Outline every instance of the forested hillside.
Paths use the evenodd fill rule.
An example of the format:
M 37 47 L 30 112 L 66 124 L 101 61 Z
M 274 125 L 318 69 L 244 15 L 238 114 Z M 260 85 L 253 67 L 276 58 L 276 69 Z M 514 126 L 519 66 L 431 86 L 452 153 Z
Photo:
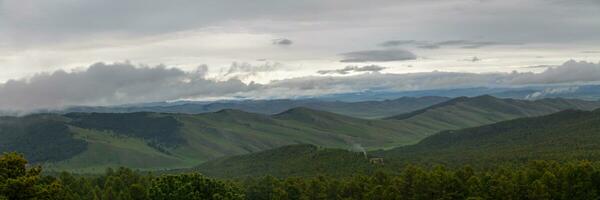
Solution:
M 562 162 L 577 160 L 600 160 L 600 110 L 594 111 L 582 111 L 568 110 L 546 116 L 512 120 L 484 126 L 454 131 L 446 131 L 431 136 L 416 144 L 384 151 L 378 151 L 368 152 L 368 159 L 359 153 L 340 150 L 327 150 L 308 145 L 281 148 L 258 153 L 220 159 L 202 164 L 197 168 L 206 174 L 218 177 L 241 177 L 249 175 L 257 175 L 292 176 L 296 175 L 313 176 L 320 174 L 342 175 L 350 175 L 356 172 L 366 172 L 378 170 L 391 171 L 413 164 L 425 166 L 443 165 L 450 167 L 469 165 L 479 169 L 492 168 L 502 165 L 517 166 L 525 164 L 533 160 L 550 160 Z M 342 162 L 335 158 L 345 158 Z
M 0 155 L 0 199 L 38 199 L 83 200 L 91 199 L 122 200 L 162 200 L 166 199 L 217 200 L 226 200 L 315 199 L 341 200 L 406 199 L 420 200 L 441 199 L 562 199 L 566 200 L 577 199 L 600 199 L 600 169 L 598 164 L 584 161 L 563 163 L 544 161 L 537 161 L 515 168 L 498 167 L 488 170 L 478 170 L 468 167 L 449 169 L 442 166 L 427 168 L 412 166 L 394 169 L 393 173 L 377 172 L 365 174 L 356 172 L 350 176 L 339 177 L 323 176 L 277 178 L 270 176 L 260 176 L 243 179 L 222 180 L 208 177 L 195 173 L 188 173 L 155 175 L 133 171 L 126 168 L 108 169 L 102 175 L 85 176 L 75 175 L 65 172 L 51 176 L 44 176 L 40 167 L 27 167 L 27 161 L 17 154 L 12 153 Z

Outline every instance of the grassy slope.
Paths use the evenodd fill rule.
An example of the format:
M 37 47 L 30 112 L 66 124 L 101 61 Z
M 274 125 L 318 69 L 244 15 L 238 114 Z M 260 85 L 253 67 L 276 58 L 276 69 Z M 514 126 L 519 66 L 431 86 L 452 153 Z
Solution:
M 154 169 L 186 167 L 223 156 L 236 155 L 260 151 L 292 144 L 313 144 L 328 147 L 347 149 L 358 143 L 368 149 L 391 148 L 402 145 L 413 144 L 426 137 L 443 130 L 449 130 L 477 126 L 520 117 L 542 115 L 568 108 L 589 109 L 597 107 L 600 103 L 571 100 L 552 99 L 533 102 L 495 98 L 486 96 L 472 98 L 460 98 L 406 115 L 398 116 L 388 120 L 368 120 L 349 117 L 331 113 L 304 108 L 297 108 L 275 115 L 264 115 L 228 109 L 213 113 L 195 114 L 134 113 L 124 114 L 70 114 L 68 118 L 57 116 L 73 127 L 70 134 L 75 134 L 74 141 L 86 141 L 88 145 L 85 151 L 79 153 L 69 159 L 57 164 L 57 168 L 87 169 L 107 165 L 123 165 L 136 168 Z M 157 124 L 162 131 L 155 130 Z
M 450 166 L 458 166 L 471 165 L 477 167 L 491 167 L 503 164 L 523 164 L 531 160 L 539 159 L 565 161 L 586 159 L 591 160 L 600 160 L 600 110 L 592 112 L 568 110 L 546 116 L 517 119 L 479 127 L 465 129 L 457 131 L 448 131 L 436 134 L 425 139 L 417 144 L 384 151 L 370 152 L 369 157 L 380 157 L 384 159 L 384 166 L 369 164 L 365 158 L 356 153 L 340 150 L 324 150 L 316 151 L 314 146 L 299 146 L 285 147 L 258 153 L 218 159 L 203 164 L 194 169 L 211 176 L 232 178 L 237 177 L 263 175 L 286 176 L 312 176 L 324 173 L 331 173 L 331 175 L 350 175 L 357 172 L 371 172 L 378 169 L 388 170 L 392 171 L 408 164 L 420 164 L 427 165 L 444 164 Z M 319 152 L 330 152 L 325 154 Z
M 185 124 L 182 131 L 189 144 L 174 150 L 179 153 L 197 157 L 204 160 L 216 158 L 222 156 L 254 152 L 292 144 L 306 143 L 339 148 L 350 148 L 355 144 L 361 144 L 368 148 L 389 147 L 414 141 L 414 137 L 410 135 L 397 134 L 403 127 L 398 124 L 382 120 L 367 120 L 348 117 L 326 112 L 313 110 L 305 108 L 296 108 L 274 116 L 249 113 L 233 110 L 225 110 L 210 114 L 184 115 L 180 114 L 176 117 Z
M 472 98 L 461 97 L 436 105 L 420 110 L 387 118 L 390 120 L 396 120 L 400 123 L 410 127 L 408 130 L 415 134 L 419 134 L 421 139 L 443 130 L 453 130 L 484 125 L 518 118 L 527 117 L 540 116 L 549 114 L 568 109 L 588 110 L 592 110 L 600 107 L 600 102 L 560 99 L 546 99 L 534 101 L 507 99 L 501 99 L 486 95 Z
M 404 126 L 386 120 L 370 120 L 354 118 L 331 113 L 304 108 L 296 108 L 277 115 L 265 115 L 233 110 L 223 110 L 215 113 L 195 114 L 168 114 L 146 113 L 122 114 L 71 114 L 71 121 L 67 120 L 75 139 L 86 141 L 88 146 L 83 152 L 69 159 L 58 162 L 47 163 L 48 168 L 59 170 L 65 169 L 74 171 L 93 172 L 105 167 L 121 165 L 142 169 L 167 169 L 189 167 L 217 157 L 255 152 L 291 144 L 310 143 L 330 147 L 350 149 L 355 144 L 361 144 L 367 147 L 391 147 L 414 141 L 414 137 L 410 135 L 397 134 Z M 143 131 L 129 132 L 128 130 L 143 130 L 153 126 L 141 122 L 147 120 L 149 124 L 154 121 L 163 123 L 167 119 L 175 119 L 178 123 L 164 123 L 174 125 L 165 132 L 152 131 L 148 137 Z M 148 143 L 158 141 L 159 149 Z M 107 123 L 97 123 L 96 120 L 101 120 Z
M 81 173 L 93 173 L 102 172 L 108 167 L 113 167 L 126 166 L 138 169 L 147 170 L 156 170 L 176 168 L 194 163 L 176 155 L 168 155 L 157 150 L 147 145 L 147 142 L 139 138 L 119 135 L 112 132 L 92 130 L 73 127 L 70 129 L 74 134 L 75 138 L 83 140 L 87 142 L 87 148 L 81 153 L 69 159 L 57 162 L 45 163 L 46 170 L 54 171 L 69 170 Z
M 506 162 L 521 162 L 533 159 L 572 160 L 573 159 L 600 159 L 600 110 L 590 112 L 569 110 L 546 116 L 512 120 L 485 126 L 454 131 L 447 131 L 429 137 L 415 145 L 397 148 L 392 150 L 378 153 L 384 157 L 389 158 L 389 162 L 397 164 L 408 163 L 424 163 L 429 164 L 438 163 L 452 165 L 459 165 L 467 163 L 486 167 L 489 163 Z

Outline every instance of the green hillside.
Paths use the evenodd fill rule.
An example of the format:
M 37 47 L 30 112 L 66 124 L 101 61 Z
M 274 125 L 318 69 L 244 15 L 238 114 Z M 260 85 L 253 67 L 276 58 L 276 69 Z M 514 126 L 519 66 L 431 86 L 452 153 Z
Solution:
M 568 110 L 546 116 L 512 120 L 484 126 L 456 131 L 445 131 L 427 138 L 417 144 L 377 153 L 382 157 L 389 158 L 389 162 L 397 164 L 408 163 L 416 163 L 456 165 L 461 165 L 466 163 L 483 166 L 493 163 L 503 162 L 518 163 L 534 159 L 557 160 L 579 160 L 583 159 L 600 160 L 600 109 L 592 112 Z
M 219 177 L 241 177 L 246 176 L 269 175 L 282 177 L 293 176 L 313 176 L 321 174 L 342 175 L 349 175 L 359 172 L 370 172 L 381 170 L 392 172 L 405 166 L 413 164 L 431 166 L 438 164 L 453 167 L 458 167 L 468 165 L 478 168 L 493 168 L 502 165 L 521 165 L 533 160 L 549 160 L 562 161 L 585 160 L 600 161 L 600 110 L 594 111 L 582 111 L 568 110 L 546 116 L 517 119 L 484 126 L 454 131 L 447 131 L 431 136 L 416 144 L 384 151 L 369 152 L 367 160 L 362 154 L 343 150 L 324 149 L 309 145 L 289 146 L 257 153 L 219 159 L 202 164 L 195 169 L 210 176 Z M 383 164 L 372 164 L 368 162 L 372 158 L 383 158 Z
M 408 113 L 386 118 L 389 120 L 397 120 L 398 122 L 407 126 L 412 133 L 420 134 L 421 139 L 443 130 L 455 130 L 489 124 L 518 118 L 540 116 L 549 114 L 568 109 L 585 110 L 592 110 L 600 108 L 600 102 L 596 101 L 587 101 L 572 99 L 544 99 L 534 101 L 496 98 L 488 95 L 474 97 L 461 97 L 423 109 Z
M 2 152 L 18 150 L 33 158 L 32 162 L 43 163 L 51 170 L 72 170 L 84 172 L 93 172 L 102 170 L 106 167 L 126 166 L 134 168 L 151 170 L 190 167 L 205 161 L 219 157 L 249 153 L 270 149 L 286 145 L 305 143 L 337 148 L 349 149 L 356 145 L 363 145 L 367 148 L 392 147 L 412 142 L 418 139 L 411 135 L 398 134 L 403 127 L 396 123 L 383 120 L 370 120 L 354 118 L 306 108 L 297 108 L 275 115 L 264 115 L 228 109 L 212 113 L 196 114 L 136 113 L 74 113 L 63 115 L 35 115 L 19 118 L 3 118 L 1 123 L 3 136 L 2 141 L 6 144 L 1 147 Z M 49 140 L 41 140 L 45 130 L 60 136 Z M 43 123 L 52 123 L 61 129 L 50 129 Z M 13 127 L 16 122 L 21 128 Z M 12 127 L 10 131 L 3 127 Z M 28 123 L 32 121 L 40 123 Z
M 389 149 L 400 146 L 414 144 L 426 137 L 441 131 L 473 127 L 521 117 L 536 116 L 551 113 L 565 109 L 590 109 L 599 107 L 600 103 L 576 100 L 550 99 L 535 101 L 500 99 L 488 96 L 470 98 L 459 98 L 404 115 L 398 116 L 388 119 L 362 119 L 306 108 L 296 108 L 274 115 L 259 114 L 230 109 L 225 109 L 214 113 L 191 114 L 156 113 L 147 112 L 135 113 L 73 113 L 62 115 L 33 115 L 25 117 L 10 117 L 0 118 L 0 151 L 23 151 L 33 162 L 43 163 L 51 170 L 72 170 L 84 172 L 95 172 L 107 167 L 125 166 L 140 169 L 156 170 L 189 167 L 210 160 L 225 156 L 238 155 L 261 151 L 294 144 L 311 144 L 330 148 L 349 149 L 364 147 L 368 150 Z

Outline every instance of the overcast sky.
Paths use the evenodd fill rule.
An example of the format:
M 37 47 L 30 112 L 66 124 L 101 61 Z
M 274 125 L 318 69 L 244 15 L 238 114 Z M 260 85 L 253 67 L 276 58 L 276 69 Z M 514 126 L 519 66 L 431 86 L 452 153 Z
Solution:
M 508 75 L 514 71 L 523 74 L 544 72 L 548 66 L 573 66 L 569 60 L 586 61 L 593 71 L 600 59 L 600 1 L 596 0 L 305 0 L 219 0 L 172 0 L 168 1 L 122 0 L 85 1 L 69 0 L 0 0 L 0 96 L 0 107 L 29 107 L 22 98 L 36 98 L 28 89 L 40 87 L 48 81 L 61 82 L 43 91 L 47 97 L 28 103 L 48 107 L 76 104 L 107 104 L 208 97 L 213 98 L 243 94 L 252 95 L 281 94 L 276 88 L 293 83 L 311 88 L 311 92 L 324 93 L 336 90 L 364 89 L 372 86 L 346 86 L 344 81 L 340 81 L 336 88 L 320 86 L 318 80 L 369 80 L 375 76 L 395 77 L 413 74 L 443 75 L 470 74 L 485 76 L 489 73 Z M 96 76 L 100 80 L 122 81 L 117 83 L 107 83 L 95 100 L 87 99 L 84 86 L 72 86 L 70 81 L 83 81 L 83 77 L 103 70 L 105 76 L 119 78 L 111 79 Z M 160 74 L 167 70 L 155 90 L 144 84 L 150 74 L 137 72 L 145 70 L 153 71 Z M 433 86 L 392 80 L 381 85 L 393 82 L 393 88 L 427 88 Z M 188 88 L 185 93 L 170 92 L 172 87 Z M 129 70 L 131 78 L 114 73 L 120 70 Z M 86 81 L 92 87 L 106 82 Z M 168 78 L 177 78 L 176 84 Z M 67 88 L 82 92 L 74 93 Z

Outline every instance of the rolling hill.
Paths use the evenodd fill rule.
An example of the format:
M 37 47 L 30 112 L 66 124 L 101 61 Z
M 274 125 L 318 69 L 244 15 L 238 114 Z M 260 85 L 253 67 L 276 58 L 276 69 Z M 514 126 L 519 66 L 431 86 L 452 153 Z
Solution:
M 445 131 L 427 138 L 415 145 L 396 148 L 392 150 L 378 153 L 380 156 L 389 158 L 390 162 L 397 163 L 416 163 L 456 165 L 467 163 L 484 166 L 488 163 L 513 162 L 517 163 L 534 159 L 565 160 L 576 160 L 585 159 L 600 160 L 600 109 L 592 112 L 586 111 L 568 110 L 545 116 L 512 120 L 474 128 L 469 128 L 456 131 Z
M 0 136 L 2 142 L 1 151 L 17 151 L 25 153 L 31 161 L 45 164 L 48 169 L 62 169 L 88 171 L 98 171 L 110 166 L 125 166 L 141 169 L 166 169 L 188 167 L 218 157 L 250 153 L 292 144 L 307 143 L 336 148 L 352 148 L 356 143 L 368 147 L 391 147 L 416 140 L 413 135 L 397 134 L 403 126 L 390 121 L 361 119 L 305 108 L 295 108 L 276 115 L 266 115 L 227 109 L 212 113 L 196 114 L 142 113 L 72 113 L 64 115 L 33 115 L 25 117 L 5 117 L 0 120 Z M 49 140 L 41 140 L 50 136 L 57 136 Z
M 395 120 L 399 123 L 416 125 L 425 130 L 415 131 L 422 134 L 422 138 L 444 130 L 454 130 L 484 125 L 518 118 L 540 116 L 549 114 L 568 109 L 585 110 L 592 110 L 600 108 L 600 101 L 587 101 L 572 99 L 543 99 L 534 101 L 497 98 L 489 95 L 474 97 L 460 97 L 419 110 L 386 118 L 389 120 Z
M 191 114 L 142 112 L 134 113 L 71 113 L 62 115 L 54 114 L 39 114 L 23 117 L 0 117 L 0 151 L 19 151 L 25 153 L 33 162 L 46 164 L 49 169 L 64 170 L 78 170 L 82 172 L 91 172 L 100 171 L 109 166 L 125 166 L 138 169 L 168 169 L 188 167 L 220 157 L 251 153 L 293 144 L 311 144 L 331 148 L 349 149 L 364 148 L 368 150 L 389 149 L 400 146 L 414 144 L 427 137 L 444 130 L 455 130 L 483 125 L 517 118 L 544 115 L 567 109 L 579 109 L 588 110 L 600 107 L 600 102 L 559 99 L 547 99 L 535 101 L 500 99 L 489 96 L 480 96 L 471 98 L 461 97 L 406 114 L 384 119 L 361 119 L 303 107 L 295 108 L 273 115 L 252 113 L 231 109 L 226 109 L 211 113 Z
M 381 118 L 413 111 L 450 100 L 448 97 L 424 96 L 426 97 L 404 97 L 391 100 L 350 102 L 338 101 L 326 101 L 315 99 L 303 99 L 293 100 L 289 99 L 263 100 L 227 101 L 217 102 L 185 102 L 161 103 L 107 107 L 76 107 L 70 108 L 64 111 L 65 113 L 74 112 L 81 112 L 90 113 L 94 112 L 109 113 L 153 112 L 170 113 L 179 113 L 194 114 L 214 112 L 225 109 L 234 109 L 248 112 L 266 114 L 277 114 L 296 107 L 302 107 L 331 112 L 344 115 L 362 118 Z
M 372 164 L 360 153 L 341 150 L 325 149 L 310 145 L 300 145 L 283 147 L 262 152 L 218 159 L 202 164 L 194 169 L 211 176 L 228 178 L 249 176 L 270 175 L 282 177 L 291 176 L 313 176 L 321 174 L 342 175 L 349 175 L 359 172 L 364 172 L 368 173 L 377 170 L 387 170 L 392 171 L 408 164 L 458 166 L 470 165 L 479 168 L 495 167 L 499 165 L 510 164 L 520 165 L 537 159 L 562 161 L 583 160 L 600 161 L 600 109 L 595 111 L 584 111 L 568 110 L 545 116 L 511 120 L 494 124 L 454 131 L 445 131 L 429 137 L 416 144 L 383 151 L 369 152 L 369 158 L 383 158 L 383 164 Z

